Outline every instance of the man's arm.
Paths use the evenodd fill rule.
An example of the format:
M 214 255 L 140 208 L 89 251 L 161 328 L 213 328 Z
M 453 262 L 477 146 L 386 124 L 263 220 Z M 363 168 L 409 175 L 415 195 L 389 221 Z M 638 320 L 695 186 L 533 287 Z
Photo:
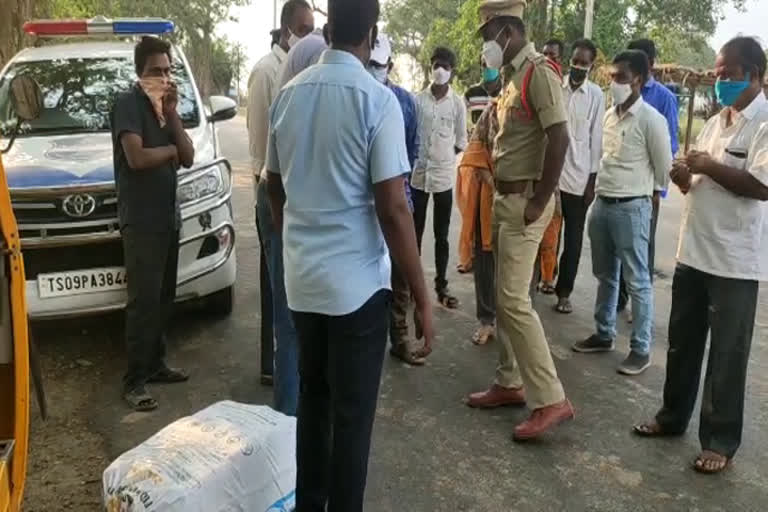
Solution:
M 540 217 L 558 185 L 570 140 L 567 128 L 567 117 L 562 91 L 562 82 L 559 76 L 548 64 L 538 64 L 533 71 L 528 91 L 531 104 L 537 113 L 538 119 L 547 136 L 547 141 L 541 179 L 535 189 L 534 196 L 530 199 L 525 211 L 525 221 L 529 224 L 536 221 Z
M 456 107 L 455 134 L 455 152 L 458 154 L 465 150 L 467 145 L 467 125 L 466 118 L 467 112 L 461 100 L 457 98 Z
M 413 169 L 418 156 L 420 143 L 419 136 L 418 120 L 416 104 L 414 98 L 407 92 L 409 98 L 410 110 L 405 120 L 406 138 L 406 143 L 410 168 Z
M 603 122 L 605 115 L 605 100 L 604 95 L 600 89 L 596 86 L 597 99 L 596 97 L 597 107 L 591 120 L 590 141 L 591 167 L 590 174 L 595 174 L 598 172 L 602 155 L 603 127 Z
M 170 162 L 178 162 L 178 154 L 176 146 L 172 145 L 150 148 L 143 147 L 143 140 L 141 136 L 133 132 L 123 131 L 119 138 L 128 164 L 131 169 L 139 171 L 147 170 L 151 170 L 164 165 Z
M 272 97 L 272 92 L 266 72 L 260 69 L 254 71 L 248 95 L 248 124 L 249 148 L 254 174 L 259 175 L 266 162 L 268 132 L 269 128 L 269 109 Z
M 668 188 L 669 173 L 672 168 L 672 153 L 667 124 L 660 116 L 654 116 L 648 121 L 646 137 L 650 159 L 654 170 L 654 193 Z
M 667 89 L 670 93 L 668 101 L 665 104 L 663 114 L 667 121 L 670 141 L 670 149 L 673 159 L 679 149 L 679 141 L 678 137 L 679 125 L 679 105 L 677 96 Z
M 536 188 L 531 202 L 544 209 L 551 198 L 559 182 L 567 151 L 570 141 L 566 123 L 559 123 L 549 127 L 545 130 L 548 138 L 541 179 Z
M 430 352 L 433 338 L 431 306 L 424 277 L 416 239 L 413 217 L 408 206 L 404 190 L 404 177 L 409 171 L 406 148 L 404 142 L 404 122 L 402 113 L 393 94 L 383 106 L 383 115 L 372 140 L 369 158 L 369 169 L 378 219 L 393 260 L 403 274 L 414 294 L 418 315 L 422 324 L 424 336 L 424 346 L 419 355 L 424 356 Z
M 186 168 L 193 167 L 195 151 L 193 144 L 184 127 L 181 118 L 175 110 L 167 119 L 168 124 L 173 135 L 180 165 Z
M 277 233 L 282 233 L 283 225 L 283 217 L 284 207 L 286 200 L 286 193 L 282 182 L 281 167 L 278 152 L 276 135 L 273 127 L 269 132 L 266 146 L 267 146 L 266 156 L 267 160 L 266 164 L 267 170 L 267 190 L 270 201 L 270 208 L 274 225 Z M 270 111 L 270 115 L 274 113 Z

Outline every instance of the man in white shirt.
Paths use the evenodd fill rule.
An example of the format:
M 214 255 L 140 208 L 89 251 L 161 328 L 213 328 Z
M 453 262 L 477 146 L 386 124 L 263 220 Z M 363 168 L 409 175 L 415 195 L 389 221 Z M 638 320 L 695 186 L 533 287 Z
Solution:
M 248 123 L 249 141 L 256 189 L 257 221 L 262 252 L 269 274 L 269 288 L 260 290 L 264 296 L 271 291 L 272 305 L 272 323 L 275 337 L 274 356 L 269 349 L 273 344 L 267 339 L 268 345 L 262 346 L 262 373 L 271 368 L 274 359 L 274 409 L 289 415 L 295 415 L 298 401 L 298 348 L 297 337 L 286 302 L 283 280 L 282 245 L 279 232 L 275 230 L 271 216 L 266 184 L 266 152 L 269 127 L 269 109 L 279 90 L 277 82 L 288 49 L 314 29 L 314 20 L 312 10 L 306 0 L 288 0 L 281 11 L 280 43 L 273 46 L 272 51 L 257 63 L 249 79 Z
M 449 252 L 448 240 L 453 201 L 453 188 L 456 171 L 456 156 L 467 146 L 466 109 L 462 98 L 454 92 L 450 85 L 456 64 L 456 55 L 449 48 L 437 47 L 431 57 L 432 71 L 432 84 L 416 96 L 418 115 L 420 150 L 411 179 L 412 195 L 414 206 L 414 220 L 418 243 L 420 248 L 425 227 L 427 210 L 430 194 L 434 201 L 433 219 L 435 243 L 435 288 L 440 304 L 452 309 L 458 308 L 458 300 L 449 294 L 446 275 Z
M 637 375 L 649 368 L 654 313 L 653 294 L 648 267 L 648 254 L 652 209 L 651 198 L 655 189 L 665 189 L 672 164 L 671 150 L 667 123 L 664 117 L 642 99 L 641 89 L 650 72 L 648 58 L 642 51 L 628 50 L 618 55 L 613 62 L 611 92 L 615 105 L 606 113 L 603 127 L 604 139 L 602 160 L 596 181 L 597 200 L 591 211 L 588 227 L 592 251 L 593 272 L 599 283 L 595 310 L 596 334 L 573 345 L 573 351 L 585 353 L 612 351 L 614 347 L 620 274 L 620 265 L 624 267 L 635 316 L 629 354 L 617 370 L 624 375 Z
M 674 164 L 672 179 L 686 196 L 677 256 L 678 262 L 674 277 L 663 406 L 652 422 L 635 426 L 635 433 L 642 436 L 677 436 L 685 433 L 696 402 L 707 338 L 711 339 L 702 402 L 699 436 L 703 451 L 695 461 L 694 470 L 715 474 L 726 468 L 741 443 L 746 375 L 757 306 L 759 282 L 768 279 L 768 126 L 768 104 L 762 86 L 766 71 L 766 57 L 759 43 L 751 38 L 737 37 L 722 48 L 714 65 L 718 79 L 715 87 L 718 100 L 725 109 L 708 121 L 698 139 L 696 150 Z
M 558 299 L 556 311 L 567 314 L 573 311 L 570 299 L 577 275 L 582 249 L 587 210 L 595 198 L 595 182 L 602 153 L 602 124 L 605 112 L 605 97 L 600 87 L 589 80 L 588 76 L 597 55 L 597 49 L 591 40 L 583 39 L 573 42 L 570 71 L 563 81 L 563 91 L 569 117 L 568 125 L 570 144 L 559 183 L 563 218 L 563 250 L 560 260 L 556 292 Z

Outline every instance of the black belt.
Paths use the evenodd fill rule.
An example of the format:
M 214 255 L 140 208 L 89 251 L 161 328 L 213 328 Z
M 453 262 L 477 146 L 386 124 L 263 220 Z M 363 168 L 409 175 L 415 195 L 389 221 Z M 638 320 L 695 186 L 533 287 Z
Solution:
M 649 199 L 649 196 L 643 196 L 621 197 L 614 197 L 598 196 L 601 200 L 609 204 L 615 204 L 624 203 L 640 199 Z

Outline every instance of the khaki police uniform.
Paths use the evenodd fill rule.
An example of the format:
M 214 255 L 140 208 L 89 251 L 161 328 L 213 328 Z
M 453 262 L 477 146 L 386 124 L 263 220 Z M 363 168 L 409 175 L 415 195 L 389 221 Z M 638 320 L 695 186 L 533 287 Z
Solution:
M 500 336 L 500 359 L 496 374 L 496 383 L 507 388 L 525 387 L 529 407 L 535 409 L 563 402 L 565 396 L 552 359 L 541 322 L 533 307 L 529 294 L 532 273 L 542 238 L 555 210 L 555 198 L 550 200 L 541 218 L 529 225 L 525 225 L 524 212 L 528 200 L 533 194 L 536 182 L 540 181 L 547 142 L 545 130 L 554 125 L 567 122 L 560 77 L 543 55 L 537 53 L 532 43 L 522 49 L 512 61 L 502 69 L 505 85 L 498 109 L 500 128 L 493 155 L 497 189 L 494 199 L 493 240 L 496 257 L 497 295 L 497 323 L 505 335 Z M 499 0 L 487 3 L 499 5 Z M 510 4 L 517 0 L 505 0 Z

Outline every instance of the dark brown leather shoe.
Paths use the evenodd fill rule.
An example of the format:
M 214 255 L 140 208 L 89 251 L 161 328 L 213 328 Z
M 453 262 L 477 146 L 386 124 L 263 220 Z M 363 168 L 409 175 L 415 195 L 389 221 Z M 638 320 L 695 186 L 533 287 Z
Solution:
M 466 402 L 469 407 L 487 409 L 508 406 L 516 406 L 518 407 L 526 405 L 525 394 L 523 388 L 506 388 L 494 383 L 488 390 L 481 392 L 470 394 Z
M 515 427 L 513 438 L 517 441 L 521 441 L 533 439 L 541 435 L 568 420 L 575 418 L 575 411 L 570 401 L 566 399 L 561 403 L 548 406 L 534 410 L 531 415 L 526 421 Z

